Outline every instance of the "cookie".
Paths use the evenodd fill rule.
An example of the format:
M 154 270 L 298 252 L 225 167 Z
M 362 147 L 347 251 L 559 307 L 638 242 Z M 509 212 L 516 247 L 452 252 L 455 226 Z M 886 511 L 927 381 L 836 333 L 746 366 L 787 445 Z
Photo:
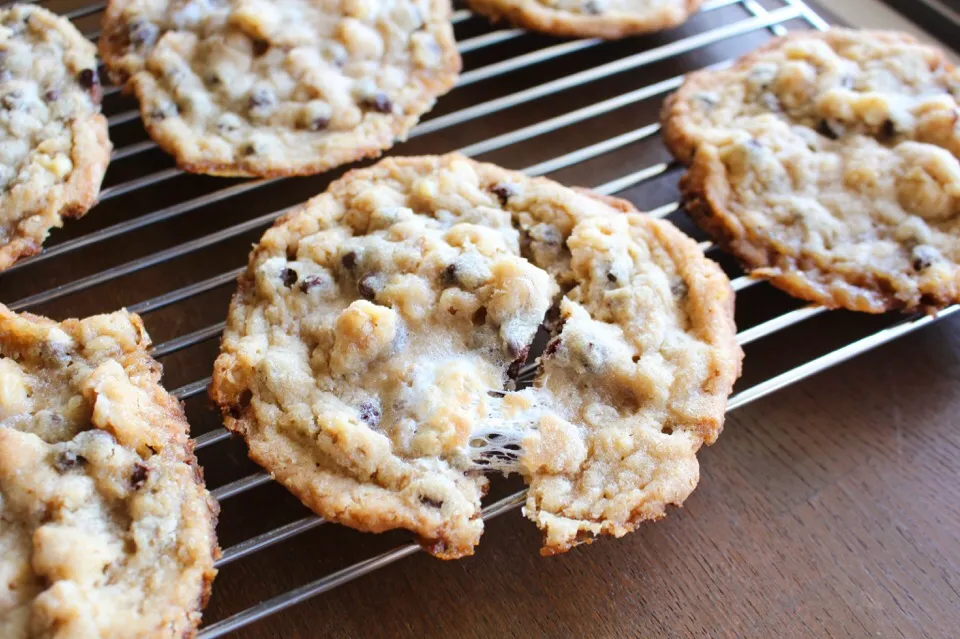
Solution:
M 494 21 L 505 19 L 521 27 L 563 37 L 595 37 L 613 39 L 667 29 L 680 25 L 699 10 L 702 0 L 466 0 L 473 10 L 489 17 Z
M 0 304 L 0 559 L 3 593 L 0 599 L 0 634 L 4 637 L 111 637 L 170 638 L 193 637 L 215 573 L 213 564 L 218 552 L 214 531 L 217 507 L 206 491 L 188 437 L 188 427 L 181 405 L 159 385 L 161 368 L 147 353 L 149 339 L 138 316 L 124 312 L 57 322 L 26 314 L 14 314 Z
M 138 96 L 143 121 L 151 137 L 187 171 L 228 176 L 278 176 L 312 174 L 380 153 L 405 135 L 438 98 L 454 85 L 461 65 L 451 29 L 449 0 L 345 0 L 341 3 L 317 0 L 109 0 L 99 49 L 113 80 Z
M 797 33 L 774 41 L 738 61 L 731 69 L 694 73 L 668 101 L 663 112 L 664 138 L 675 156 L 690 166 L 682 185 L 689 213 L 727 250 L 736 255 L 748 269 L 794 296 L 827 306 L 867 312 L 933 310 L 960 300 L 960 74 L 939 50 L 899 33 L 835 29 L 826 33 Z
M 0 270 L 8 268 L 20 258 L 38 253 L 51 228 L 61 227 L 65 217 L 82 217 L 96 202 L 111 152 L 106 120 L 100 112 L 101 90 L 98 79 L 95 47 L 67 20 L 36 6 L 15 5 L 0 11 Z
M 406 527 L 436 556 L 453 558 L 471 554 L 481 535 L 480 503 L 490 470 L 522 473 L 532 485 L 528 513 L 546 532 L 546 549 L 557 553 L 592 534 L 622 534 L 640 520 L 661 515 L 665 503 L 680 503 L 696 482 L 695 448 L 719 433 L 725 399 L 739 370 L 740 350 L 733 341 L 732 290 L 723 273 L 668 223 L 642 217 L 625 201 L 597 196 L 454 155 L 391 159 L 349 174 L 268 230 L 254 250 L 231 306 L 211 389 L 229 429 L 245 436 L 252 457 L 320 516 L 370 532 Z M 537 387 L 517 391 L 516 380 L 533 341 L 546 323 L 560 332 Z M 597 483 L 628 484 L 619 500 L 595 490 Z M 550 319 L 558 309 L 564 321 L 562 331 Z M 612 465 L 611 451 L 628 451 Z

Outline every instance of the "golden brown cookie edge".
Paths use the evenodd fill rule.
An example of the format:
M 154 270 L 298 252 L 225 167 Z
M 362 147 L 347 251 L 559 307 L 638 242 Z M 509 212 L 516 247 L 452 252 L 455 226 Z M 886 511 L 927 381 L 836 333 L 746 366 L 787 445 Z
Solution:
M 661 11 L 648 16 L 627 17 L 623 16 L 587 16 L 540 6 L 529 7 L 501 0 L 466 0 L 472 10 L 487 17 L 494 23 L 504 20 L 523 28 L 560 37 L 596 37 L 606 39 L 617 39 L 669 29 L 680 25 L 698 11 L 703 0 L 686 0 L 685 15 L 679 20 L 665 12 Z

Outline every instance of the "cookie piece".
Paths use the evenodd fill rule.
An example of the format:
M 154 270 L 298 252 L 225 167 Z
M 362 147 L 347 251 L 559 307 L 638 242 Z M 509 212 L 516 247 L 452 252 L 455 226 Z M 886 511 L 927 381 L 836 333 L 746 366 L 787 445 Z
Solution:
M 364 530 L 410 529 L 430 553 L 449 559 L 471 554 L 481 535 L 480 500 L 487 486 L 484 470 L 522 472 L 537 486 L 546 475 L 577 477 L 580 466 L 572 454 L 549 459 L 567 437 L 571 441 L 596 426 L 565 421 L 578 414 L 554 395 L 570 392 L 566 385 L 566 350 L 556 354 L 542 389 L 515 391 L 514 381 L 536 334 L 565 291 L 564 314 L 597 312 L 603 335 L 634 330 L 611 325 L 627 305 L 593 306 L 584 282 L 588 258 L 579 256 L 567 242 L 588 221 L 627 219 L 631 205 L 451 154 L 443 157 L 390 158 L 368 169 L 353 171 L 269 230 L 255 249 L 232 303 L 210 394 L 221 407 L 228 428 L 246 437 L 251 457 L 322 517 Z M 685 302 L 650 310 L 650 327 L 666 344 L 647 343 L 651 360 L 671 360 L 656 370 L 663 384 L 672 375 L 673 385 L 658 389 L 656 398 L 622 395 L 618 380 L 599 382 L 594 404 L 617 414 L 650 399 L 653 420 L 675 388 L 691 396 L 728 390 L 739 364 L 739 348 L 728 340 L 700 349 L 737 365 L 715 371 L 667 326 L 677 322 L 703 343 L 713 339 L 712 327 L 702 326 L 689 307 L 708 307 L 719 332 L 732 341 L 732 294 L 727 279 L 687 241 L 676 253 L 694 261 L 689 278 L 702 270 L 710 273 L 703 286 L 714 297 Z M 629 256 L 645 259 L 639 243 L 613 265 L 624 286 L 637 287 L 638 307 L 645 296 L 662 294 L 668 270 L 651 276 L 636 269 Z M 697 405 L 713 422 L 703 421 L 694 435 L 682 430 L 697 420 L 671 421 L 684 454 L 716 436 L 724 410 L 712 398 Z M 635 392 L 652 392 L 654 363 L 630 362 L 638 376 Z M 656 508 L 640 509 L 632 520 L 583 529 L 620 534 Z M 538 490 L 531 512 L 552 513 L 553 487 Z M 617 364 L 602 361 L 591 375 L 631 376 Z M 558 552 L 575 542 L 563 533 L 549 533 L 548 547 Z M 684 374 L 673 370 L 674 351 L 694 367 Z M 580 459 L 593 479 L 602 466 Z M 683 485 L 692 489 L 689 460 L 685 460 Z M 668 434 L 654 440 L 666 457 Z M 668 276 L 682 279 L 688 275 L 677 266 Z M 537 522 L 550 531 L 557 526 L 543 517 Z M 578 327 L 568 320 L 560 339 Z M 604 272 L 602 281 L 612 290 L 611 274 Z M 672 243 L 680 232 L 665 230 Z
M 421 115 L 454 85 L 461 64 L 451 30 L 449 0 L 349 0 L 333 3 L 317 0 L 109 0 L 99 49 L 113 79 L 137 95 L 144 124 L 152 137 L 186 171 L 228 176 L 276 176 L 313 174 L 366 157 L 376 156 L 406 135 Z
M 466 0 L 473 10 L 489 17 L 496 22 L 504 18 L 521 27 L 563 37 L 595 37 L 613 39 L 668 29 L 680 25 L 699 10 L 702 0 Z
M 662 518 L 668 505 L 681 505 L 698 484 L 699 470 L 696 454 L 702 444 L 713 444 L 722 430 L 727 398 L 740 372 L 742 352 L 736 342 L 733 316 L 734 295 L 727 277 L 715 263 L 706 259 L 696 243 L 669 223 L 636 213 L 588 219 L 577 225 L 567 241 L 576 286 L 560 302 L 561 326 L 541 360 L 541 373 L 533 389 L 524 392 L 533 406 L 524 420 L 535 425 L 522 440 L 521 470 L 530 486 L 524 513 L 544 531 L 544 554 L 554 554 L 603 534 L 621 537 L 644 521 Z
M 147 354 L 149 339 L 139 318 L 124 311 L 60 323 L 27 314 L 14 314 L 0 304 L 0 565 L 4 593 L 0 600 L 0 635 L 7 637 L 122 637 L 179 638 L 194 636 L 216 572 L 213 563 L 218 553 L 214 530 L 218 507 L 206 491 L 188 437 L 188 427 L 181 405 L 160 386 L 161 367 Z
M 939 50 L 899 33 L 835 29 L 826 33 L 797 33 L 774 41 L 737 62 L 731 69 L 694 73 L 668 101 L 663 111 L 664 137 L 673 154 L 691 168 L 681 183 L 689 213 L 726 249 L 735 254 L 752 272 L 795 296 L 827 306 L 869 312 L 931 310 L 960 300 L 960 74 Z
M 16 5 L 0 11 L 0 271 L 8 268 L 19 258 L 37 253 L 52 228 L 62 227 L 64 217 L 81 217 L 96 203 L 111 151 L 106 120 L 100 113 L 101 88 L 98 79 L 95 47 L 67 20 L 35 5 Z

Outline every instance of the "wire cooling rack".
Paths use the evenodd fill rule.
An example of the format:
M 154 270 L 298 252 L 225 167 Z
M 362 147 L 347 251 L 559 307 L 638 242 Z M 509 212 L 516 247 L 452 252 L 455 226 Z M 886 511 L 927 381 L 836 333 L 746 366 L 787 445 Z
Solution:
M 320 527 L 325 521 L 303 510 L 280 525 L 269 524 L 262 532 L 233 541 L 230 522 L 256 520 L 241 500 L 272 481 L 242 457 L 242 446 L 222 428 L 215 410 L 204 398 L 228 300 L 251 243 L 285 210 L 321 190 L 343 170 L 307 179 L 228 180 L 182 174 L 144 134 L 133 101 L 108 84 L 104 104 L 115 148 L 100 204 L 85 218 L 55 233 L 42 253 L 16 265 L 0 278 L 0 298 L 12 308 L 62 317 L 102 312 L 123 306 L 141 314 L 155 340 L 153 355 L 164 363 L 166 384 L 185 403 L 208 482 L 223 511 L 219 533 L 224 549 L 220 569 Z M 564 182 L 591 186 L 603 194 L 622 194 L 655 217 L 668 217 L 697 239 L 703 239 L 675 200 L 680 168 L 671 162 L 658 139 L 657 111 L 663 96 L 679 86 L 684 73 L 708 65 L 721 65 L 772 37 L 792 30 L 829 28 L 826 21 L 800 0 L 710 0 L 688 24 L 670 32 L 609 43 L 594 39 L 563 41 L 491 24 L 460 9 L 453 17 L 465 68 L 458 85 L 393 153 L 435 153 L 454 150 L 536 175 L 549 174 Z M 725 267 L 738 293 L 738 340 L 747 349 L 747 373 L 728 404 L 732 410 L 955 312 L 954 306 L 937 315 L 867 317 L 803 305 L 738 272 L 733 264 L 704 240 L 700 246 Z M 200 638 L 217 638 L 418 552 L 419 545 L 408 542 L 336 569 L 249 607 L 231 610 L 228 604 L 212 606 Z M 89 38 L 97 39 L 104 3 L 80 5 L 70 0 L 48 0 L 41 4 L 74 20 Z M 485 506 L 484 520 L 517 509 L 525 498 L 519 490 Z M 818 340 L 798 347 L 791 331 L 810 324 Z M 237 574 L 223 569 L 214 589 L 226 588 Z

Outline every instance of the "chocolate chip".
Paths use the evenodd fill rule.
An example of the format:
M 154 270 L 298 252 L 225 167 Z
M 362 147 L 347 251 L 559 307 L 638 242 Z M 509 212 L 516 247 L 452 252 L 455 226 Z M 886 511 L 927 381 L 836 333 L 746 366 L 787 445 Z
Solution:
M 491 192 L 497 196 L 501 204 L 502 205 L 506 205 L 510 197 L 516 195 L 516 191 L 511 185 L 504 183 L 498 183 L 491 188 Z
M 223 82 L 217 73 L 211 73 L 205 76 L 205 81 L 208 86 L 214 87 L 218 86 Z
M 44 97 L 45 101 L 50 102 L 56 101 L 60 96 L 60 91 L 57 89 L 50 89 L 44 93 Z
M 505 397 L 506 393 L 505 391 L 488 390 L 487 395 L 494 398 L 500 398 Z M 491 434 L 489 439 L 499 438 L 499 435 L 495 434 Z
M 273 92 L 268 89 L 262 87 L 254 90 L 249 99 L 249 107 L 251 110 L 271 106 L 275 103 L 275 97 Z
M 134 490 L 138 490 L 144 486 L 147 480 L 149 472 L 147 467 L 143 464 L 137 463 L 134 467 L 130 479 L 130 485 Z
M 618 282 L 618 278 L 617 277 L 612 271 L 608 271 L 606 276 L 609 282 L 613 283 L 617 283 Z
M 671 284 L 671 292 L 674 297 L 680 299 L 685 299 L 687 296 L 689 291 L 688 286 L 683 280 L 679 280 Z
M 87 462 L 86 458 L 70 451 L 59 452 L 54 461 L 54 466 L 57 471 L 61 473 L 64 473 L 86 464 Z
M 558 335 L 558 337 L 548 343 L 544 351 L 544 358 L 551 357 L 556 354 L 561 344 L 561 339 Z
M 529 345 L 518 344 L 514 343 L 508 343 L 507 345 L 509 354 L 517 358 L 525 360 L 530 349 Z
M 887 119 L 882 126 L 881 131 L 882 136 L 888 138 L 892 138 L 897 135 L 897 131 L 894 121 Z
M 507 374 L 510 379 L 515 379 L 519 376 L 520 370 L 526 362 L 528 353 L 530 349 L 529 345 L 525 346 L 521 348 L 513 344 L 508 344 L 508 349 L 511 355 L 515 355 L 515 358 L 508 367 Z
M 98 85 L 99 80 L 95 69 L 84 69 L 78 74 L 77 79 L 82 88 L 89 90 Z
M 301 292 L 306 293 L 313 289 L 323 285 L 325 283 L 323 278 L 316 276 L 308 276 L 301 282 L 300 287 Z
M 376 290 L 372 287 L 375 275 L 369 274 L 361 278 L 358 283 L 358 291 L 360 292 L 361 296 L 368 300 L 373 300 L 376 295 Z
M 362 421 L 363 421 L 369 425 L 374 427 L 378 425 L 380 421 L 381 415 L 379 408 L 371 402 L 363 402 L 359 408 L 359 415 Z
M 240 419 L 242 416 L 245 409 L 249 406 L 252 399 L 252 391 L 246 388 L 240 395 L 238 399 L 238 404 L 230 405 L 227 410 L 228 414 L 235 419 Z
M 443 271 L 441 275 L 441 280 L 444 285 L 448 286 L 455 286 L 458 282 L 458 270 L 455 263 L 450 263 Z
M 473 313 L 472 318 L 472 322 L 474 326 L 479 327 L 485 325 L 486 321 L 487 311 L 485 307 L 480 307 Z
M 261 39 L 254 39 L 252 43 L 253 51 L 254 55 L 258 57 L 264 55 L 268 51 L 271 46 L 269 42 Z
M 140 20 L 135 20 L 130 23 L 128 30 L 129 41 L 136 46 L 152 45 L 157 38 L 158 32 L 157 26 L 151 22 Z
M 351 270 L 355 269 L 357 262 L 357 255 L 355 251 L 350 251 L 341 256 L 341 263 L 346 269 Z
M 420 502 L 425 505 L 438 509 L 442 508 L 444 502 L 442 501 L 435 500 L 429 497 L 421 495 L 419 498 Z
M 832 140 L 836 140 L 839 139 L 840 135 L 833 127 L 828 120 L 824 119 L 818 123 L 816 130 L 817 133 Z
M 246 145 L 243 150 L 244 154 L 248 156 L 257 154 L 257 148 L 253 143 L 249 143 L 251 144 Z
M 381 113 L 391 113 L 393 110 L 393 104 L 391 98 L 381 91 L 378 91 L 372 96 L 365 98 L 361 101 L 361 106 L 368 110 L 375 111 Z
M 159 105 L 151 110 L 148 115 L 148 118 L 157 121 L 161 121 L 169 117 L 176 117 L 180 112 L 179 106 L 171 102 Z
M 321 117 L 317 117 L 310 121 L 308 128 L 312 131 L 320 131 L 325 129 L 329 126 L 330 122 L 330 118 Z
M 934 248 L 924 245 L 913 247 L 911 255 L 911 265 L 915 271 L 920 272 L 925 270 L 931 266 L 940 258 L 939 254 Z
M 297 272 L 293 269 L 289 268 L 284 268 L 281 272 L 281 279 L 284 285 L 288 288 L 292 288 L 296 284 L 298 280 L 298 276 Z

